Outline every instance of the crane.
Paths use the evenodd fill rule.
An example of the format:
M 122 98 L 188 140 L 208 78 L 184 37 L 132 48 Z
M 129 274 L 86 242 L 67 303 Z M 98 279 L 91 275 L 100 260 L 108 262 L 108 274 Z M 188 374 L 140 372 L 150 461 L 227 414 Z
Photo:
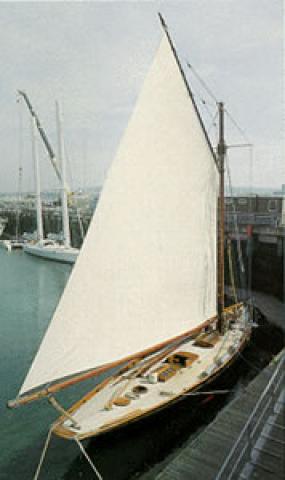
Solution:
M 36 113 L 33 108 L 28 96 L 24 91 L 20 90 L 18 90 L 18 94 L 23 97 L 24 100 L 31 114 L 35 121 L 36 126 L 43 141 L 54 169 L 59 180 L 62 182 L 62 177 L 56 157 L 56 156 L 52 147 L 44 130 Z

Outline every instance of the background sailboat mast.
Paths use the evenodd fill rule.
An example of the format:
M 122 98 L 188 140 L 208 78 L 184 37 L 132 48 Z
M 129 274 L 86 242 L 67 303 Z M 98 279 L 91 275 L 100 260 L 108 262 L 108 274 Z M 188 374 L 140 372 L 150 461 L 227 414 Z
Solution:
M 32 151 L 34 166 L 34 170 L 36 190 L 36 201 L 37 229 L 37 233 L 38 241 L 41 242 L 43 241 L 43 229 L 42 210 L 41 201 L 40 178 L 40 174 L 38 156 L 37 146 L 36 139 L 36 121 L 33 116 L 31 120 L 32 138 Z
M 64 240 L 64 244 L 66 247 L 70 247 L 70 234 L 69 221 L 67 201 L 67 194 L 65 164 L 65 157 L 63 137 L 62 130 L 62 123 L 60 107 L 58 102 L 56 102 L 56 115 L 57 123 L 58 145 L 58 156 L 60 161 L 61 167 L 61 191 L 62 213 L 63 230 Z
M 220 177 L 219 200 L 219 227 L 218 262 L 218 327 L 220 332 L 224 333 L 224 241 L 225 229 L 224 225 L 225 219 L 224 185 L 224 165 L 226 150 L 226 146 L 224 138 L 224 106 L 223 102 L 218 102 L 219 122 L 219 140 L 217 148 L 218 158 L 218 162 Z

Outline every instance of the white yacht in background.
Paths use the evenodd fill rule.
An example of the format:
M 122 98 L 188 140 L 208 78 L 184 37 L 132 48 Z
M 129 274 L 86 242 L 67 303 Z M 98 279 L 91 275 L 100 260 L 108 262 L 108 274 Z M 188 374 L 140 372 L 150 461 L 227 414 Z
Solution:
M 75 262 L 80 250 L 71 246 L 67 198 L 67 191 L 65 179 L 65 164 L 63 138 L 61 132 L 61 123 L 59 107 L 57 103 L 57 119 L 58 133 L 59 157 L 61 160 L 61 172 L 62 196 L 61 200 L 62 206 L 63 232 L 63 243 L 50 239 L 51 238 L 44 239 L 43 226 L 41 198 L 40 177 L 36 140 L 36 118 L 32 115 L 32 123 L 33 155 L 35 172 L 36 188 L 36 200 L 37 222 L 37 232 L 38 238 L 36 243 L 29 243 L 24 246 L 24 251 L 29 254 L 50 260 L 72 264 Z
M 72 264 L 76 261 L 79 251 L 78 249 L 71 247 L 67 247 L 66 248 L 64 244 L 60 244 L 52 240 L 47 239 L 43 239 L 42 241 L 35 244 L 26 244 L 24 247 L 24 251 L 29 254 L 33 255 L 50 260 L 56 261 L 64 263 L 68 263 Z

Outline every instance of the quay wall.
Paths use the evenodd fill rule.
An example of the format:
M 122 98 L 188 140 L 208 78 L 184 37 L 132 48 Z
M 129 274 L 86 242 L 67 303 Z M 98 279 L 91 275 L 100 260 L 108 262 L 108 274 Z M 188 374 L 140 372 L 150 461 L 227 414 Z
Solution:
M 244 290 L 249 287 L 254 290 L 270 294 L 285 302 L 285 227 L 282 223 L 282 218 L 284 207 L 284 197 L 262 197 L 254 196 L 244 197 L 226 198 L 226 235 L 231 241 L 231 255 L 236 286 Z M 0 205 L 0 216 L 9 219 L 2 238 L 12 238 L 16 236 L 16 225 L 18 222 L 20 235 L 26 232 L 33 233 L 36 229 L 36 212 L 33 206 L 19 208 L 16 204 Z M 93 214 L 93 208 L 79 208 L 71 207 L 69 213 L 72 245 L 79 248 L 82 243 L 82 237 L 86 232 Z M 49 233 L 59 234 L 62 230 L 61 210 L 59 206 L 43 206 L 43 219 L 45 236 Z M 226 283 L 230 285 L 228 246 L 225 244 L 225 269 Z

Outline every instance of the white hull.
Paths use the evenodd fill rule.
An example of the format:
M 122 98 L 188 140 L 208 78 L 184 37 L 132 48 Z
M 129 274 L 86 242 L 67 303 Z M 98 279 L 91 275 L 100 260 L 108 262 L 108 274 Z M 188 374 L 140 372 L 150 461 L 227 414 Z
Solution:
M 67 248 L 61 245 L 40 245 L 36 244 L 32 245 L 30 244 L 24 246 L 24 251 L 29 254 L 49 260 L 65 263 L 73 264 L 76 260 L 79 253 L 79 250 L 75 248 Z
M 166 381 L 153 380 L 153 372 L 158 368 L 166 365 L 165 358 L 154 365 L 143 375 L 135 375 L 135 371 L 140 368 L 140 364 L 121 375 L 113 376 L 103 388 L 91 392 L 76 405 L 69 410 L 77 426 L 72 426 L 72 420 L 62 418 L 60 423 L 56 423 L 54 431 L 57 435 L 67 438 L 71 438 L 76 435 L 79 439 L 95 436 L 139 419 L 165 407 L 187 395 L 191 395 L 191 391 L 199 390 L 204 384 L 221 373 L 233 360 L 249 339 L 250 331 L 248 324 L 248 311 L 240 306 L 237 320 L 224 336 L 220 336 L 218 342 L 210 348 L 204 348 L 194 345 L 195 339 L 189 339 L 172 352 L 172 355 L 178 352 L 188 352 L 198 357 L 189 367 L 180 368 L 174 376 Z M 128 405 L 118 405 L 113 403 L 115 399 L 123 397 L 131 400 Z M 144 393 L 135 396 L 133 392 L 137 387 L 145 389 Z

